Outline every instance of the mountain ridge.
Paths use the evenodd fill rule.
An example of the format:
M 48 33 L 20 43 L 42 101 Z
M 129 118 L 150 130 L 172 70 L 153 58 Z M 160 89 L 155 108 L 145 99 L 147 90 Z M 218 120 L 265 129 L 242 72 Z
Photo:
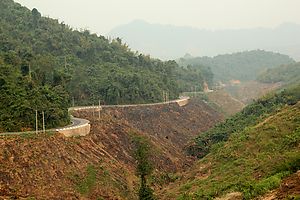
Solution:
M 300 43 L 295 37 L 300 34 L 300 25 L 291 23 L 284 23 L 274 28 L 261 28 L 235 29 L 212 30 L 195 28 L 194 27 L 156 24 L 149 23 L 142 20 L 135 20 L 130 23 L 118 26 L 111 30 L 107 35 L 113 37 L 120 37 L 133 48 L 143 52 L 144 53 L 153 55 L 162 59 L 175 59 L 187 53 L 199 56 L 213 56 L 230 52 L 258 49 L 262 49 L 290 55 L 290 56 L 299 61 L 300 57 Z

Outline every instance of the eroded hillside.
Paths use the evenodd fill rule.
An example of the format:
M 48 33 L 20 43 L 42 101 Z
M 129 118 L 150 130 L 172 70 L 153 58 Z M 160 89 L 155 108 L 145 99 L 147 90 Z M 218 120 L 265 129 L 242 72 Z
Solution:
M 153 147 L 153 154 L 152 159 L 155 164 L 155 175 L 158 179 L 165 174 L 182 170 L 187 165 L 193 161 L 181 151 L 187 141 L 200 132 L 206 130 L 222 119 L 222 116 L 203 102 L 195 100 L 186 106 L 180 108 L 177 104 L 159 106 L 106 109 L 102 112 L 101 120 L 94 118 L 91 111 L 77 113 L 78 116 L 91 120 L 91 132 L 87 137 L 71 138 L 66 138 L 59 134 L 49 134 L 14 136 L 4 136 L 0 138 L 0 197 L 5 198 L 26 198 L 33 197 L 40 199 L 136 199 L 136 192 L 138 185 L 138 180 L 135 174 L 135 161 L 132 156 L 133 152 L 132 138 L 135 134 L 149 137 Z M 160 184 L 156 184 L 154 188 L 159 188 Z

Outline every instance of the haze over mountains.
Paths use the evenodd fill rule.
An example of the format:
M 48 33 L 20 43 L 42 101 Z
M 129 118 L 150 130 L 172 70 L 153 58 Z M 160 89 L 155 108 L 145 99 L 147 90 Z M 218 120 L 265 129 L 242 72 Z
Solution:
M 221 54 L 230 53 L 248 50 L 261 49 L 289 55 L 296 60 L 300 60 L 300 41 L 298 37 L 300 34 L 300 25 L 297 24 L 287 23 L 282 24 L 274 28 L 265 28 L 216 30 L 216 31 L 200 29 L 189 27 L 185 27 L 170 25 L 152 24 L 142 20 L 136 20 L 128 24 L 119 26 L 110 31 L 108 36 L 115 37 L 120 37 L 124 42 L 128 43 L 131 48 L 162 59 L 176 59 L 183 56 L 184 54 L 189 53 L 195 56 L 215 56 Z

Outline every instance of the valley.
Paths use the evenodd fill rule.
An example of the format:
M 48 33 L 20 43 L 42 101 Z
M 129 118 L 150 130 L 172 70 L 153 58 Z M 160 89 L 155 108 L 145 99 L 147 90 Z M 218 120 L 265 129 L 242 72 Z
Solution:
M 112 30 L 113 38 L 100 34 L 94 30 L 70 25 L 64 22 L 66 16 L 83 19 L 89 15 L 91 22 L 111 26 L 120 14 L 121 21 L 140 13 L 128 11 L 138 8 L 156 15 L 162 21 L 157 8 L 163 8 L 164 17 L 178 2 L 174 1 L 167 6 L 162 3 L 153 10 L 141 3 L 132 4 L 134 0 L 111 5 L 110 1 L 73 1 L 64 5 L 65 1 L 0 0 L 0 200 L 69 200 L 212 200 L 296 200 L 300 198 L 300 65 L 296 60 L 299 56 L 297 49 L 299 42 L 294 39 L 300 29 L 298 25 L 286 23 L 276 28 L 229 30 L 218 30 L 212 31 L 167 25 L 149 24 L 139 20 Z M 173 60 L 161 60 L 152 56 L 168 58 L 175 52 L 182 52 Z M 150 43 L 155 52 L 148 55 L 141 53 Z M 49 10 L 54 12 L 63 11 L 58 19 L 50 17 Z M 128 38 L 133 38 L 142 49 L 130 45 Z M 180 20 L 192 14 L 180 15 L 177 10 L 175 18 L 180 16 Z M 193 6 L 187 3 L 180 5 L 180 10 Z M 206 13 L 197 12 L 198 22 Z M 195 8 L 202 9 L 199 2 L 195 0 Z M 73 9 L 79 4 L 83 5 L 79 11 Z M 218 17 L 217 22 L 228 16 L 228 12 L 222 17 Z M 235 3 L 230 6 L 241 13 Z M 95 11 L 86 13 L 91 5 Z M 209 12 L 215 15 L 216 7 Z M 218 2 L 224 10 L 229 9 Z M 190 52 L 199 52 L 193 57 Z M 287 55 L 278 52 L 293 52 Z M 67 15 L 74 11 L 76 16 Z M 42 10 L 34 5 L 41 5 Z M 285 16 L 281 11 L 280 18 Z
M 194 99 L 188 105 L 181 107 L 174 103 L 165 105 L 121 108 L 104 108 L 101 119 L 93 119 L 92 111 L 75 111 L 74 115 L 91 121 L 91 132 L 87 137 L 67 138 L 57 133 L 49 133 L 37 135 L 3 136 L 1 138 L 1 188 L 0 192 L 2 198 L 14 196 L 21 198 L 29 198 L 30 196 L 54 198 L 58 196 L 65 198 L 72 196 L 78 198 L 87 197 L 93 199 L 100 197 L 107 199 L 137 199 L 135 191 L 138 186 L 138 180 L 135 174 L 135 163 L 133 156 L 132 136 L 136 134 L 150 138 L 155 154 L 151 159 L 155 165 L 155 177 L 160 178 L 166 175 L 181 171 L 192 165 L 194 159 L 185 155 L 183 149 L 189 140 L 196 136 L 199 132 L 204 131 L 223 119 L 222 115 L 200 100 Z M 95 182 L 83 192 L 77 188 L 76 181 L 73 176 L 85 177 L 86 171 L 91 165 L 95 171 Z M 163 186 L 156 182 L 155 187 L 159 188 Z M 30 170 L 23 171 L 27 166 Z M 161 179 L 163 185 L 165 180 Z M 47 184 L 51 182 L 56 184 Z M 29 180 L 24 182 L 21 180 Z

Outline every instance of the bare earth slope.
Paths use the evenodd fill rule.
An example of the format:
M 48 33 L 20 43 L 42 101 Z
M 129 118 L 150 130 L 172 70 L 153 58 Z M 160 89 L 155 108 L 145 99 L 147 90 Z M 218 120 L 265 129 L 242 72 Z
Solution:
M 88 136 L 79 138 L 66 138 L 59 134 L 50 134 L 15 136 L 0 136 L 0 199 L 21 198 L 34 197 L 38 199 L 136 199 L 136 192 L 138 185 L 138 180 L 135 174 L 135 162 L 132 156 L 133 151 L 132 134 L 143 135 L 151 139 L 154 154 L 152 158 L 155 163 L 156 173 L 173 172 L 181 170 L 193 160 L 186 157 L 181 149 L 185 146 L 186 142 L 200 132 L 206 130 L 222 119 L 222 116 L 203 102 L 193 101 L 186 106 L 180 108 L 177 104 L 159 106 L 106 109 L 102 112 L 101 120 L 96 119 L 90 110 L 74 113 L 79 117 L 85 118 L 91 121 L 91 132 Z
M 227 115 L 232 115 L 242 110 L 245 106 L 245 104 L 231 96 L 230 94 L 223 90 L 218 90 L 207 94 L 209 100 L 214 103 L 219 107 L 220 107 L 223 112 Z
M 225 87 L 225 91 L 227 92 L 235 98 L 245 104 L 248 104 L 252 101 L 261 97 L 272 91 L 274 91 L 280 87 L 282 83 L 263 83 L 255 81 L 247 81 L 249 82 L 244 82 L 240 84 L 236 85 L 230 86 Z

